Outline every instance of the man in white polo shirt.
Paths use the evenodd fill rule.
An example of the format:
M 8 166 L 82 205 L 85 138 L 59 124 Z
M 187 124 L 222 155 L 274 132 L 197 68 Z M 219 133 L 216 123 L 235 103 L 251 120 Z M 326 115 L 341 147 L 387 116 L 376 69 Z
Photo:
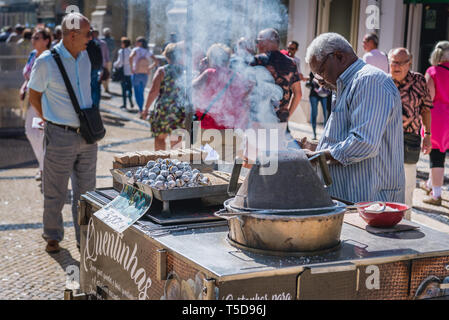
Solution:
M 36 108 L 41 118 L 45 120 L 45 133 L 43 183 L 44 202 L 43 225 L 43 238 L 47 241 L 46 252 L 55 253 L 60 250 L 59 243 L 64 238 L 64 229 L 62 215 L 62 211 L 67 195 L 69 178 L 71 178 L 73 191 L 72 212 L 78 249 L 80 238 L 77 204 L 81 194 L 94 189 L 96 180 L 97 144 L 87 144 L 78 131 L 80 124 L 78 116 L 71 101 L 60 71 L 50 51 L 46 51 L 35 61 L 29 83 L 30 99 L 31 104 Z M 88 19 L 80 14 L 72 13 L 64 17 L 62 24 L 63 39 L 54 48 L 61 58 L 81 109 L 92 108 L 92 102 L 90 82 L 91 66 L 86 50 L 87 44 L 91 38 L 90 23 Z
M 389 63 L 387 55 L 383 52 L 378 49 L 379 40 L 377 35 L 375 33 L 371 33 L 366 35 L 363 39 L 363 48 L 366 53 L 363 57 L 363 61 L 368 64 L 372 65 L 380 69 L 386 73 L 389 73 Z

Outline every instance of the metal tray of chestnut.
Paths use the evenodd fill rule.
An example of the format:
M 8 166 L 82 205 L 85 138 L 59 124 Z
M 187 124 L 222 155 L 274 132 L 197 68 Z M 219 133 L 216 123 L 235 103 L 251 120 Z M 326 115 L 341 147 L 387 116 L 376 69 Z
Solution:
M 153 195 L 155 199 L 165 202 L 169 201 L 220 196 L 227 196 L 227 190 L 231 176 L 228 172 L 217 171 L 212 168 L 214 167 L 201 164 L 197 165 L 193 164 L 189 164 L 193 170 L 198 169 L 202 176 L 207 178 L 209 182 L 207 185 L 192 185 L 186 184 L 169 189 L 167 188 L 161 189 L 138 180 L 136 177 L 136 173 L 140 169 L 146 168 L 141 166 L 137 167 L 131 167 L 111 170 L 114 179 L 120 183 L 130 185 L 137 188 L 145 193 Z M 244 181 L 240 178 L 239 185 Z M 126 174 L 131 171 L 131 177 Z

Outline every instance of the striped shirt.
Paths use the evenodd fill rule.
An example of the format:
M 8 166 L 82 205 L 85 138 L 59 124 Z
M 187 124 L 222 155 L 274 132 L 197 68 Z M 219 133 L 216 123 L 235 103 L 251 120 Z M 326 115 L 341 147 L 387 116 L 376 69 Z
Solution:
M 331 196 L 354 202 L 367 201 L 385 201 L 404 202 L 405 179 L 403 164 L 403 146 L 402 107 L 399 93 L 394 83 L 388 75 L 380 70 L 365 63 L 360 58 L 340 75 L 337 81 L 337 90 L 335 94 L 330 117 L 326 125 L 323 136 L 319 143 L 317 150 L 329 150 L 332 155 L 340 164 L 330 164 L 329 168 L 333 182 L 328 190 Z

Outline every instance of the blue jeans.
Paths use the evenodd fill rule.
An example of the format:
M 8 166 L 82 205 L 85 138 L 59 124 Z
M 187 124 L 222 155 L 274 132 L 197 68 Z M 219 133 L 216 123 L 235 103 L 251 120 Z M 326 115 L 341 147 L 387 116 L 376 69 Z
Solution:
M 122 89 L 123 106 L 127 107 L 126 106 L 126 99 L 128 98 L 132 107 L 133 103 L 132 102 L 132 87 L 131 76 L 124 76 L 124 77 L 121 83 Z
M 92 102 L 94 106 L 98 108 L 100 103 L 101 95 L 101 86 L 100 79 L 101 69 L 97 70 L 93 69 L 95 70 L 91 70 L 91 86 Z
M 322 98 L 320 97 L 314 96 L 310 96 L 309 101 L 310 99 L 311 111 L 311 121 L 314 137 L 316 137 L 316 127 L 317 123 L 318 107 L 318 103 L 321 102 L 322 107 L 323 111 L 324 121 L 324 126 L 326 125 L 327 117 L 327 97 Z
M 144 92 L 148 79 L 148 74 L 135 74 L 132 76 L 132 80 L 134 91 L 136 102 L 138 104 L 139 110 L 141 113 L 143 111 L 144 99 Z

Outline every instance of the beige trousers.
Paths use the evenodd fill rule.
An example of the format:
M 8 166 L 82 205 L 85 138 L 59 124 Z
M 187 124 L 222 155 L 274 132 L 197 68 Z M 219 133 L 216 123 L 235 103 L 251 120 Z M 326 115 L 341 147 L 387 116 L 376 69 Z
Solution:
M 405 204 L 409 206 L 411 208 L 413 205 L 413 195 L 416 185 L 416 171 L 417 165 L 415 164 L 404 164 L 405 178 Z M 407 210 L 405 217 L 408 220 L 410 220 L 411 210 Z

